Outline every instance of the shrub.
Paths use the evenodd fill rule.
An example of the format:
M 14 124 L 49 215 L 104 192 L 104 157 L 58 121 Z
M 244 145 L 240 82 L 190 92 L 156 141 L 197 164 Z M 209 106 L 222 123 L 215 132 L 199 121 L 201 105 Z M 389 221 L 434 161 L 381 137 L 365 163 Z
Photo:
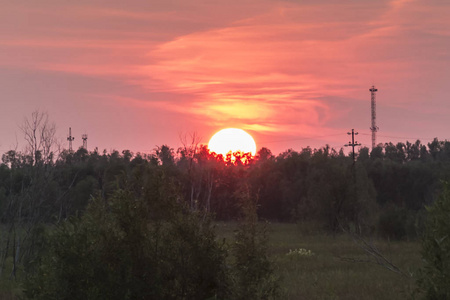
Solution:
M 407 213 L 405 209 L 393 206 L 389 206 L 391 207 L 386 208 L 384 212 L 380 216 L 378 222 L 378 226 L 379 234 L 384 238 L 400 240 L 406 237 L 407 233 L 406 227 Z
M 450 184 L 445 182 L 443 190 L 440 196 L 431 207 L 427 207 L 428 214 L 422 244 L 422 255 L 425 265 L 421 271 L 418 283 L 420 288 L 426 295 L 427 299 L 450 299 L 450 209 Z
M 27 278 L 25 294 L 32 299 L 193 299 L 224 298 L 227 293 L 227 272 L 225 263 L 226 252 L 222 244 L 217 242 L 211 222 L 203 216 L 183 210 L 181 206 L 172 206 L 170 217 L 156 220 L 150 217 L 146 199 L 135 199 L 126 191 L 117 191 L 108 203 L 99 198 L 90 203 L 86 213 L 79 219 L 70 219 L 49 234 L 49 248 L 38 264 L 35 272 Z

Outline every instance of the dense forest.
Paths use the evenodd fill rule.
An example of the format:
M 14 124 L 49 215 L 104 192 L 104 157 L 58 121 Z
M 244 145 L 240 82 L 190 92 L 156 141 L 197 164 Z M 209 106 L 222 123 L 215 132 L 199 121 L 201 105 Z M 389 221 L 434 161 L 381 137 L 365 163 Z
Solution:
M 425 229 L 425 208 L 435 202 L 444 185 L 450 178 L 450 142 L 436 139 L 425 145 L 418 141 L 414 143 L 380 144 L 374 149 L 360 148 L 353 161 L 352 155 L 326 146 L 319 149 L 304 148 L 300 151 L 288 150 L 276 156 L 267 148 L 260 149 L 254 158 L 244 152 L 224 157 L 210 152 L 207 147 L 194 141 L 176 150 L 164 145 L 155 148 L 153 154 L 133 153 L 129 150 L 108 152 L 90 151 L 80 147 L 77 151 L 62 150 L 56 156 L 44 134 L 37 138 L 31 134 L 29 147 L 24 151 L 11 150 L 3 154 L 0 169 L 0 219 L 2 227 L 0 257 L 0 272 L 6 269 L 13 278 L 19 269 L 34 274 L 42 274 L 35 270 L 44 266 L 42 251 L 50 249 L 45 243 L 53 243 L 55 252 L 62 257 L 70 257 L 70 253 L 61 254 L 62 249 L 82 254 L 83 241 L 95 240 L 101 249 L 108 249 L 113 241 L 107 239 L 102 245 L 97 239 L 114 233 L 124 231 L 115 237 L 129 245 L 137 245 L 148 250 L 155 245 L 142 244 L 142 229 L 153 223 L 154 235 L 162 239 L 156 245 L 165 245 L 172 252 L 175 241 L 183 248 L 190 246 L 193 252 L 203 253 L 201 257 L 189 256 L 189 267 L 176 263 L 176 269 L 189 269 L 183 278 L 208 256 L 217 267 L 214 276 L 202 274 L 210 279 L 213 293 L 228 293 L 220 283 L 225 281 L 222 266 L 225 255 L 220 245 L 211 242 L 210 225 L 204 225 L 206 218 L 211 221 L 235 221 L 249 218 L 249 203 L 255 213 L 254 220 L 262 220 L 309 224 L 311 228 L 333 235 L 343 230 L 390 239 L 416 239 Z M 45 227 L 62 224 L 62 235 L 53 239 L 43 239 Z M 142 252 L 129 257 L 138 270 L 135 278 L 142 278 L 139 265 L 156 254 L 146 257 Z M 130 248 L 117 248 L 114 253 L 108 252 L 104 261 L 117 260 L 116 253 L 135 253 Z M 169 241 L 160 230 L 160 226 L 168 226 L 177 233 Z M 39 295 L 40 281 L 40 276 L 29 284 L 32 295 Z M 241 232 L 241 239 L 254 241 L 255 233 L 247 228 Z M 270 276 L 264 260 L 258 261 L 254 270 L 264 270 Z M 133 233 L 127 231 L 140 226 L 133 241 Z M 78 236 L 80 244 L 66 237 Z M 69 222 L 73 219 L 81 220 L 76 226 Z M 248 244 L 236 242 L 246 251 Z M 261 276 L 252 275 L 253 280 L 261 281 Z M 193 245 L 186 241 L 186 237 L 197 242 Z M 244 264 L 249 261 L 246 255 L 242 260 Z M 183 285 L 181 294 L 188 293 Z M 244 281 L 240 286 L 252 286 Z M 158 263 L 149 259 L 149 265 Z M 243 253 L 236 252 L 237 259 Z M 259 251 L 257 247 L 250 251 Z M 191 298 L 199 296 L 194 293 Z
M 158 147 L 150 154 L 133 153 L 127 150 L 100 153 L 97 149 L 91 152 L 83 148 L 73 152 L 64 149 L 55 160 L 42 156 L 39 151 L 34 155 L 12 150 L 3 154 L 0 169 L 0 190 L 1 220 L 3 224 L 45 222 L 56 223 L 70 216 L 82 214 L 90 198 L 99 196 L 107 200 L 117 188 L 138 186 L 147 174 L 158 173 L 163 181 L 170 182 L 177 191 L 178 200 L 187 203 L 191 210 L 211 212 L 217 220 L 234 220 L 240 217 L 240 198 L 242 193 L 248 193 L 257 204 L 258 216 L 262 219 L 285 222 L 312 222 L 331 232 L 339 230 L 339 226 L 352 226 L 361 230 L 369 230 L 391 238 L 414 238 L 419 230 L 424 206 L 431 204 L 439 192 L 442 181 L 448 181 L 450 177 L 450 142 L 435 140 L 427 145 L 418 142 L 380 145 L 370 152 L 368 148 L 361 148 L 356 155 L 356 161 L 344 153 L 328 147 L 318 149 L 304 148 L 299 152 L 290 150 L 274 156 L 268 148 L 262 148 L 254 158 L 238 154 L 236 161 L 209 153 L 207 147 L 193 145 L 175 150 L 166 145 Z
M 352 227 L 358 230 L 374 232 L 390 238 L 414 238 L 420 228 L 424 206 L 431 204 L 440 190 L 441 182 L 450 179 L 450 142 L 435 140 L 427 145 L 418 142 L 380 145 L 370 152 L 368 148 L 360 148 L 355 163 L 350 156 L 329 147 L 317 149 L 305 148 L 300 151 L 288 150 L 275 157 L 268 148 L 262 148 L 253 159 L 241 154 L 234 162 L 230 157 L 224 159 L 209 152 L 206 146 L 191 145 L 175 150 L 165 145 L 156 148 L 153 154 L 133 153 L 127 150 L 100 153 L 97 149 L 91 152 L 81 148 L 74 152 L 63 150 L 56 159 L 49 159 L 53 154 L 49 153 L 44 157 L 39 150 L 33 155 L 12 150 L 3 154 L 0 169 L 0 192 L 1 220 L 3 224 L 36 224 L 42 222 L 57 223 L 70 216 L 82 214 L 91 198 L 99 196 L 107 200 L 117 188 L 128 188 L 142 185 L 143 178 L 151 173 L 158 173 L 163 181 L 170 182 L 177 191 L 178 201 L 184 202 L 194 211 L 200 210 L 212 213 L 217 221 L 239 219 L 241 193 L 247 193 L 257 204 L 257 212 L 260 219 L 285 222 L 311 222 L 330 232 L 338 231 L 340 226 Z

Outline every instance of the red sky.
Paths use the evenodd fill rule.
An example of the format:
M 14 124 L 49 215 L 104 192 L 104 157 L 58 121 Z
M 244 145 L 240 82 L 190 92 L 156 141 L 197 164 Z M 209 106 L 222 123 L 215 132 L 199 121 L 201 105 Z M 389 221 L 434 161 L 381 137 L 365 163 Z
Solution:
M 242 128 L 254 136 L 258 148 L 265 146 L 277 154 L 289 148 L 320 147 L 326 144 L 339 149 L 349 140 L 346 133 L 353 128 L 360 133 L 357 140 L 366 146 L 371 146 L 370 125 L 370 88 L 373 83 L 378 88 L 377 105 L 378 142 L 392 142 L 421 139 L 425 144 L 435 137 L 442 140 L 450 139 L 450 103 L 447 95 L 450 78 L 450 4 L 447 0 L 341 1 L 328 0 L 282 1 L 269 0 L 237 1 L 122 1 L 115 0 L 65 1 L 55 0 L 21 1 L 0 0 L 0 96 L 2 116 L 0 120 L 0 149 L 2 153 L 18 144 L 19 150 L 25 144 L 18 125 L 35 110 L 47 111 L 57 126 L 59 139 L 65 141 L 70 126 L 75 137 L 74 147 L 82 146 L 81 133 L 87 133 L 89 150 L 95 148 L 150 152 L 158 145 L 181 146 L 180 135 L 197 133 L 206 144 L 214 132 L 226 127 Z

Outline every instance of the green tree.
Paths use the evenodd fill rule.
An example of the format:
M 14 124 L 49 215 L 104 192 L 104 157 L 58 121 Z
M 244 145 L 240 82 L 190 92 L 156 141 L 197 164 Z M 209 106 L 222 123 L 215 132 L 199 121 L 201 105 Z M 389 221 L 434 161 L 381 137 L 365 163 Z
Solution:
M 233 277 L 232 299 L 247 300 L 274 299 L 279 295 L 279 290 L 278 279 L 274 274 L 272 264 L 268 257 L 268 252 L 267 245 L 268 239 L 266 226 L 258 223 L 258 219 L 256 211 L 256 202 L 250 195 L 248 186 L 243 186 L 242 190 L 238 191 L 241 202 L 241 207 L 244 219 L 235 233 L 235 241 L 232 247 L 232 252 L 234 260 L 232 273 Z

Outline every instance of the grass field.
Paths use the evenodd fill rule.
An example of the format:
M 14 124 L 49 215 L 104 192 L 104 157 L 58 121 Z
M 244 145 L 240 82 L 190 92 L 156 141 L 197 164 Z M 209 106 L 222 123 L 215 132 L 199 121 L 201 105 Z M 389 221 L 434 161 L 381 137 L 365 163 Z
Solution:
M 304 228 L 295 224 L 268 224 L 269 236 L 269 253 L 275 265 L 276 273 L 281 279 L 281 285 L 284 299 L 412 299 L 415 288 L 415 275 L 417 270 L 421 265 L 420 246 L 419 242 L 376 240 L 372 241 L 384 256 L 406 273 L 413 275 L 410 277 L 402 276 L 374 263 L 349 261 L 346 259 L 357 260 L 367 260 L 371 258 L 353 240 L 350 236 L 344 234 L 333 236 L 322 233 L 306 234 Z M 232 238 L 233 230 L 237 227 L 228 223 L 219 223 L 218 228 L 219 235 L 228 238 Z
M 419 242 L 377 240 L 372 241 L 382 253 L 386 257 L 405 272 L 413 275 L 410 277 L 398 275 L 374 263 L 348 261 L 348 259 L 359 260 L 371 259 L 348 235 L 342 234 L 334 236 L 318 232 L 311 233 L 311 230 L 305 230 L 305 226 L 294 224 L 285 224 L 275 223 L 267 225 L 269 236 L 269 255 L 274 264 L 276 275 L 279 276 L 283 299 L 411 299 L 415 288 L 415 275 L 417 270 L 421 265 L 420 246 Z M 19 299 L 21 294 L 21 288 L 20 283 L 9 280 L 8 274 L 3 274 L 0 284 L 0 299 L 12 300 Z M 217 236 L 231 242 L 233 238 L 234 231 L 237 227 L 237 223 L 217 223 Z

